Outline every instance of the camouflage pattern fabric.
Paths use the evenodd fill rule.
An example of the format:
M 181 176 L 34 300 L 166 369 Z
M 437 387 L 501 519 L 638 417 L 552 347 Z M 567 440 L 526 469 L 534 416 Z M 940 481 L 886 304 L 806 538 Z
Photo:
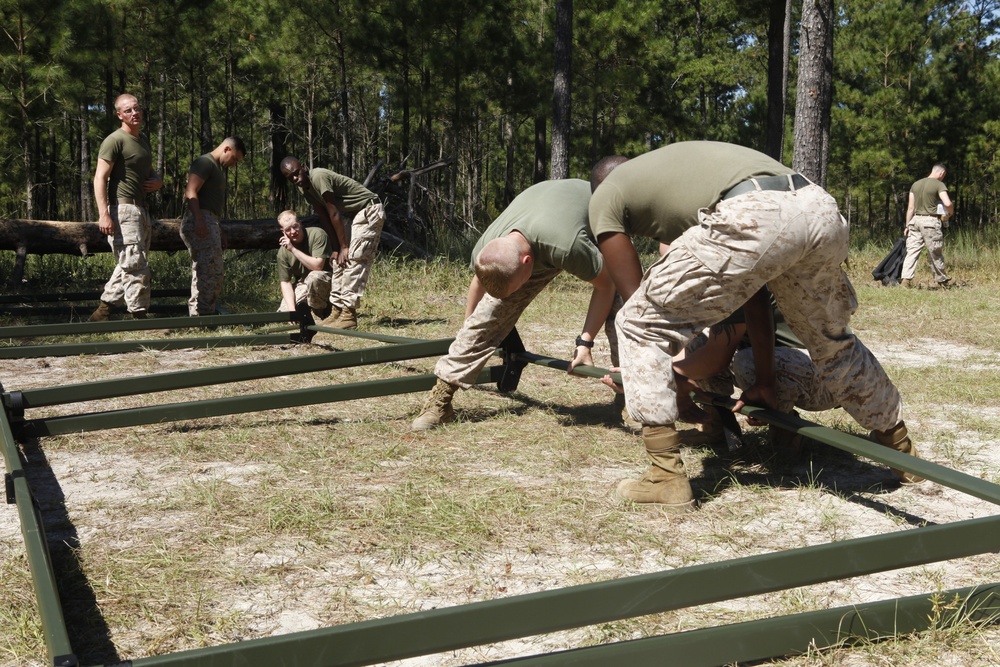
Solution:
M 917 262 L 922 249 L 926 246 L 931 270 L 935 281 L 940 284 L 946 283 L 949 279 L 946 273 L 943 255 L 943 238 L 941 220 L 935 216 L 922 216 L 914 215 L 908 224 L 908 233 L 906 237 L 906 253 L 901 274 L 901 279 L 912 279 L 915 274 Z
M 439 359 L 434 370 L 435 375 L 446 382 L 468 389 L 499 346 L 514 327 L 522 313 L 537 296 L 561 271 L 556 269 L 532 276 L 522 287 L 507 297 L 498 299 L 486 294 L 469 317 L 465 321 L 450 347 L 447 355 Z M 605 332 L 608 336 L 612 359 L 617 360 L 618 352 L 613 320 L 609 319 L 605 326 Z M 567 339 L 567 348 L 572 347 L 572 341 Z
M 310 271 L 302 281 L 296 282 L 294 288 L 296 304 L 304 302 L 313 310 L 320 311 L 326 308 L 330 299 L 331 281 L 331 273 L 327 271 Z M 278 310 L 284 313 L 295 309 L 295 304 L 287 304 L 283 298 Z
M 218 218 L 210 211 L 202 209 L 202 215 L 209 234 L 204 238 L 199 238 L 195 232 L 195 219 L 190 211 L 185 213 L 180 228 L 180 236 L 187 247 L 192 259 L 191 297 L 188 302 L 189 316 L 215 315 L 223 287 L 224 273 L 221 230 Z
M 501 343 L 515 326 L 521 314 L 540 292 L 559 274 L 561 270 L 551 270 L 530 278 L 515 292 L 500 300 L 486 293 L 473 312 L 466 320 L 450 346 L 448 354 L 438 360 L 434 372 L 437 377 L 446 382 L 468 389 Z
M 741 306 L 766 283 L 770 289 L 789 327 L 805 344 L 817 368 L 823 386 L 864 428 L 890 430 L 901 420 L 902 407 L 899 393 L 872 353 L 848 329 L 849 318 L 857 306 L 856 294 L 840 264 L 847 258 L 849 226 L 838 211 L 834 198 L 813 184 L 793 192 L 753 191 L 699 211 L 699 225 L 688 229 L 646 273 L 639 288 L 620 311 L 617 320 L 626 401 L 630 417 L 646 425 L 671 425 L 679 418 L 671 359 L 703 328 L 720 321 Z
M 384 207 L 380 202 L 373 201 L 355 216 L 349 229 L 345 229 L 349 244 L 349 254 L 347 264 L 340 266 L 332 260 L 333 286 L 330 299 L 332 305 L 341 309 L 357 309 L 366 288 L 373 259 L 376 253 L 385 219 Z
M 151 272 L 148 262 L 148 256 L 151 240 L 151 221 L 145 208 L 129 204 L 117 204 L 109 207 L 110 216 L 115 223 L 115 233 L 107 237 L 117 261 L 117 264 L 100 297 L 101 301 L 113 305 L 124 304 L 130 313 L 148 311 L 151 292 Z

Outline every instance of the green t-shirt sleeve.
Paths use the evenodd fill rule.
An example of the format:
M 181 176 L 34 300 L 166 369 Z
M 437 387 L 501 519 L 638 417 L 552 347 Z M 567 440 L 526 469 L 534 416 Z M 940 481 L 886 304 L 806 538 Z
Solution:
M 189 172 L 194 174 L 206 181 L 214 174 L 214 162 L 210 156 L 202 155 L 194 160 L 189 168 Z
M 321 257 L 329 260 L 331 253 L 331 249 L 328 235 L 322 229 L 316 228 L 310 228 L 308 234 L 310 253 L 311 257 Z
M 98 157 L 110 163 L 115 164 L 120 161 L 123 153 L 123 144 L 118 138 L 116 134 L 112 133 L 105 138 L 102 142 L 99 150 Z
M 587 282 L 594 280 L 600 272 L 603 266 L 603 258 L 599 250 L 585 229 L 580 229 L 576 239 L 570 249 L 563 259 L 561 265 L 563 270 Z
M 279 248 L 277 255 L 277 269 L 279 282 L 292 282 L 290 261 L 295 257 L 289 251 L 284 248 Z
M 603 233 L 615 232 L 629 233 L 627 225 L 627 209 L 623 194 L 615 183 L 605 182 L 600 185 L 591 197 L 589 205 L 589 223 L 595 240 Z

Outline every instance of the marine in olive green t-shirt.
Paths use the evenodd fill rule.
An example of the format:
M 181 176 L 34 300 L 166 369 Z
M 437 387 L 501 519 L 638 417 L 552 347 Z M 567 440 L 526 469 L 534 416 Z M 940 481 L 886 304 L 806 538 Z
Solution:
M 145 193 L 142 186 L 152 173 L 152 152 L 145 137 L 135 137 L 120 128 L 106 137 L 100 147 L 98 157 L 112 165 L 108 185 L 108 195 L 109 205 L 114 205 L 119 199 L 133 199 L 139 207 L 145 205 Z
M 280 247 L 277 254 L 278 281 L 292 283 L 304 279 L 310 272 L 295 256 L 288 248 Z M 304 250 L 303 246 L 308 247 L 308 254 L 312 257 L 321 257 L 328 260 L 331 254 L 329 238 L 324 230 L 314 227 L 303 228 L 306 238 L 299 249 Z
M 669 244 L 688 228 L 699 224 L 698 212 L 717 203 L 725 192 L 741 182 L 757 177 L 791 174 L 793 170 L 757 151 L 740 146 L 719 142 L 694 141 L 671 144 L 631 159 L 616 167 L 593 194 L 589 208 L 591 228 L 596 239 L 607 232 L 617 232 L 654 239 Z
M 590 235 L 588 221 L 588 204 L 590 197 L 590 185 L 579 178 L 539 182 L 520 193 L 482 235 L 472 252 L 472 263 L 487 243 L 515 231 L 520 232 L 532 247 L 534 265 L 532 277 L 554 270 L 563 270 L 587 282 L 593 281 L 600 272 L 603 265 L 602 255 Z
M 929 216 L 937 216 L 939 212 L 937 208 L 940 200 L 940 192 L 947 192 L 947 186 L 938 177 L 927 177 L 917 181 L 911 186 L 910 191 L 914 196 L 914 215 Z
M 210 152 L 195 159 L 188 170 L 205 181 L 198 191 L 198 203 L 201 209 L 210 211 L 218 215 L 224 208 L 227 183 L 226 175 L 221 165 L 213 158 Z
M 314 168 L 309 170 L 308 177 L 311 188 L 303 191 L 306 198 L 311 204 L 325 210 L 323 195 L 331 192 L 337 207 L 342 213 L 353 214 L 361 210 L 370 202 L 378 197 L 374 193 L 356 181 L 331 170 L 322 168 Z

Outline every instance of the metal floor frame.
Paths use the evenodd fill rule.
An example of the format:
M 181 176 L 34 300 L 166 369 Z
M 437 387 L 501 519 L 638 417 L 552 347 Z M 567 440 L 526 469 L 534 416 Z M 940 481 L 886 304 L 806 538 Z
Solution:
M 1000 515 L 808 547 L 416 613 L 125 661 L 119 665 L 205 667 L 252 665 L 309 667 L 360 666 L 426 655 L 957 558 L 1000 551 Z M 27 420 L 31 408 L 322 370 L 444 355 L 452 339 L 424 340 L 321 328 L 293 313 L 259 314 L 0 328 L 0 339 L 182 327 L 285 324 L 274 331 L 244 336 L 214 336 L 126 342 L 0 347 L 0 358 L 112 353 L 128 350 L 306 342 L 318 331 L 368 339 L 389 345 L 279 360 L 22 391 L 3 391 L 0 430 L 7 502 L 17 506 L 50 666 L 79 666 L 66 627 L 40 512 L 28 484 L 18 443 L 52 435 L 424 391 L 436 382 L 431 374 L 229 398 Z M 500 665 L 676 665 L 704 667 L 771 658 L 863 640 L 873 641 L 927 629 L 942 597 L 959 601 L 945 622 L 996 622 L 1000 615 L 1000 583 L 984 583 L 979 586 L 804 613 L 481 664 Z M 925 460 L 918 459 L 800 418 L 748 406 L 744 414 L 873 461 L 910 472 L 994 504 L 1000 504 L 1000 486 Z M 503 364 L 482 370 L 478 383 L 495 382 L 505 393 L 514 390 L 527 363 L 565 370 L 567 362 L 527 352 L 514 331 L 499 351 Z M 608 371 L 588 366 L 581 374 L 598 378 Z

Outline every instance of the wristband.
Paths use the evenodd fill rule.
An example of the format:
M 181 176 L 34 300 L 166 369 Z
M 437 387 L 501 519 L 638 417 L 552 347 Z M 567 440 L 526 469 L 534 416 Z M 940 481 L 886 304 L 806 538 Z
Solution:
M 594 341 L 588 341 L 584 340 L 581 336 L 578 336 L 575 341 L 576 348 L 582 346 L 589 348 L 594 348 Z

